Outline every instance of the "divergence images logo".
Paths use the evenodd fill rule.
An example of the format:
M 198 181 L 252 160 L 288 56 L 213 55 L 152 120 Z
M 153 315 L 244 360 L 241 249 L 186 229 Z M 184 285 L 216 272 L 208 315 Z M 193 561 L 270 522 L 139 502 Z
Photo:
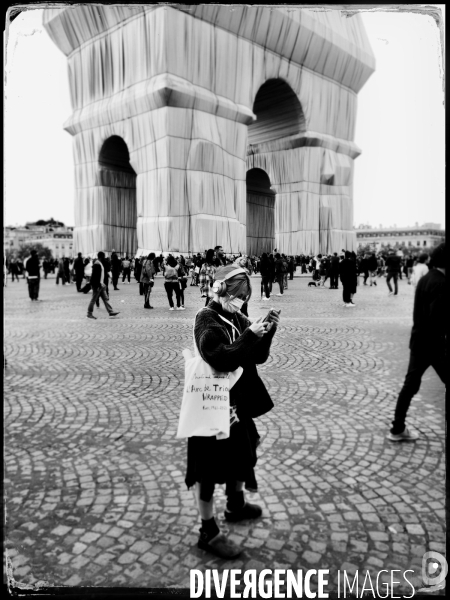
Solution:
M 427 586 L 431 586 L 435 589 L 442 589 L 445 585 L 445 581 L 448 571 L 448 565 L 444 556 L 437 552 L 429 551 L 424 554 L 422 561 L 422 575 L 423 583 Z M 428 592 L 433 591 L 430 587 L 417 591 L 426 591 Z

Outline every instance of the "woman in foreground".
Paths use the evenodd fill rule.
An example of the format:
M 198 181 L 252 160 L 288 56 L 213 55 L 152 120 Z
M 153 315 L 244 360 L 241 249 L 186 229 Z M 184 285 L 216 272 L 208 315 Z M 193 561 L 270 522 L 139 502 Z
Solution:
M 230 438 L 219 440 L 214 437 L 192 437 L 188 439 L 188 455 L 186 481 L 188 488 L 195 486 L 195 494 L 202 522 L 198 547 L 227 559 L 236 558 L 242 550 L 221 533 L 214 517 L 213 495 L 216 484 L 226 484 L 227 503 L 224 518 L 231 523 L 260 517 L 263 513 L 259 506 L 245 502 L 244 487 L 250 491 L 257 491 L 257 485 L 254 470 L 257 460 L 256 449 L 259 443 L 259 436 L 253 419 L 266 413 L 274 406 L 255 365 L 264 363 L 269 356 L 271 343 L 280 321 L 279 314 L 271 310 L 264 321 L 262 317 L 252 323 L 240 312 L 241 306 L 251 298 L 251 284 L 247 271 L 235 265 L 217 268 L 213 288 L 214 296 L 209 305 L 197 314 L 194 330 L 195 342 L 201 356 L 213 369 L 222 372 L 234 371 L 241 366 L 244 372 L 230 391 Z

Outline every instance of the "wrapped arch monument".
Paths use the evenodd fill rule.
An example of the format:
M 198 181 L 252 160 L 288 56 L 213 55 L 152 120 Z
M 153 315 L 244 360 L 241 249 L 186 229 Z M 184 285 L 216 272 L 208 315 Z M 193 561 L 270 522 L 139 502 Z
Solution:
M 44 25 L 52 40 L 68 58 L 70 88 L 73 111 L 64 128 L 73 136 L 76 186 L 75 211 L 75 248 L 85 253 L 114 250 L 131 253 L 153 251 L 197 252 L 221 244 L 226 252 L 258 254 L 276 248 L 288 254 L 338 251 L 354 247 L 352 182 L 354 160 L 360 152 L 354 142 L 357 94 L 374 70 L 375 61 L 359 15 L 319 8 L 197 5 L 74 5 L 44 10 Z

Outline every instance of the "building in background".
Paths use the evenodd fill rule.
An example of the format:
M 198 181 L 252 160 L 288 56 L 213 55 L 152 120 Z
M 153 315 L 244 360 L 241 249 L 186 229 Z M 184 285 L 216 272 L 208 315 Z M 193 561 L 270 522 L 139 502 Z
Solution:
M 10 226 L 4 227 L 4 254 L 19 250 L 21 246 L 35 242 L 40 243 L 51 250 L 53 258 L 69 257 L 70 258 L 74 256 L 73 241 L 73 233 L 74 227 L 66 226 L 62 223 L 55 222 L 58 224 L 37 225 L 36 223 L 28 223 L 24 226 Z
M 342 248 L 355 248 L 352 187 L 354 160 L 361 152 L 354 142 L 357 95 L 375 69 L 375 61 L 359 14 L 348 15 L 344 11 L 303 9 L 293 6 L 207 5 L 107 5 L 95 4 L 49 8 L 44 11 L 44 26 L 53 41 L 67 57 L 73 112 L 64 127 L 73 136 L 76 186 L 74 248 L 86 254 L 100 250 L 126 252 L 203 251 L 220 243 L 227 253 L 259 254 L 276 247 L 282 252 L 294 254 L 338 251 Z
M 440 224 L 430 223 L 426 223 L 420 226 L 417 224 L 413 227 L 403 227 L 373 228 L 361 226 L 356 230 L 356 234 L 358 247 L 369 245 L 377 252 L 388 246 L 393 247 L 403 246 L 411 249 L 411 251 L 419 249 L 427 250 L 445 241 L 445 231 L 441 229 Z

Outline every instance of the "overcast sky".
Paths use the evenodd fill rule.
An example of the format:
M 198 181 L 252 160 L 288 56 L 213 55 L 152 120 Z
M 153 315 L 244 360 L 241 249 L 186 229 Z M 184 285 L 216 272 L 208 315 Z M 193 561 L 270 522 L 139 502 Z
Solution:
M 402 226 L 434 222 L 444 224 L 444 102 L 442 65 L 439 29 L 431 16 L 411 13 L 406 11 L 364 10 L 362 16 L 377 63 L 376 70 L 358 96 L 358 109 L 355 142 L 363 151 L 355 162 L 354 189 L 354 224 L 368 223 L 373 226 Z M 4 222 L 8 225 L 21 224 L 41 218 L 62 220 L 68 225 L 74 225 L 74 180 L 71 136 L 63 130 L 63 124 L 71 113 L 66 58 L 51 41 L 42 26 L 42 10 L 34 9 L 21 13 L 11 24 L 7 41 L 5 147 L 5 195 Z M 443 5 L 431 5 L 445 10 Z

